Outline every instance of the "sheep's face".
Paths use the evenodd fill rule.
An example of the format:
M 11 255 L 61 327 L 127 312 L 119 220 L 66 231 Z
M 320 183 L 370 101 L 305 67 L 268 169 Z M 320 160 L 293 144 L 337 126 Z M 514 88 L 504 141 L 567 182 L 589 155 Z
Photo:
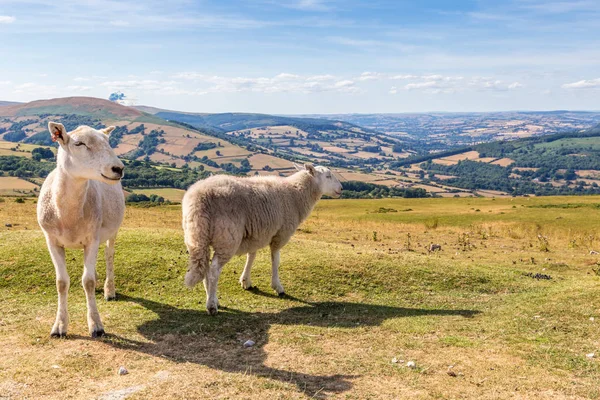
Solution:
M 321 166 L 315 167 L 316 173 L 315 177 L 324 195 L 335 198 L 340 198 L 342 191 L 342 186 L 340 182 L 334 174 L 328 168 Z
M 110 184 L 118 183 L 123 175 L 124 166 L 108 143 L 108 136 L 115 128 L 111 126 L 100 131 L 87 126 L 81 126 L 68 133 L 62 124 L 50 122 L 49 127 L 53 140 L 59 143 L 60 147 L 57 158 L 57 163 L 69 174 L 74 177 L 95 180 Z
M 331 171 L 331 170 L 323 166 L 314 166 L 310 164 L 305 164 L 304 166 L 300 166 L 296 165 L 297 169 L 306 171 L 315 178 L 323 194 L 335 198 L 340 198 L 342 190 L 342 186 L 339 181 Z

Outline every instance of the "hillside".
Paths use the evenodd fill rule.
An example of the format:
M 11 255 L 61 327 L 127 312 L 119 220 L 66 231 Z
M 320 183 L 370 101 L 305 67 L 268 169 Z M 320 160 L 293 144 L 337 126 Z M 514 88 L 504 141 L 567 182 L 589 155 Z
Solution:
M 358 169 L 370 171 L 375 169 L 386 170 L 389 163 L 397 159 L 407 157 L 414 153 L 409 142 L 346 122 L 312 118 L 299 118 L 258 114 L 237 113 L 203 114 L 180 113 L 171 111 L 157 111 L 155 115 L 170 121 L 174 121 L 207 131 L 246 146 L 258 146 L 268 149 L 272 154 L 285 159 L 321 163 L 340 168 Z
M 417 139 L 434 149 L 441 150 L 449 146 L 469 145 L 498 140 L 512 140 L 527 137 L 588 129 L 596 124 L 600 123 L 600 112 L 586 111 L 574 111 L 559 110 L 555 111 L 519 111 L 497 112 L 448 113 L 388 114 L 353 114 L 309 115 L 307 116 L 345 121 L 404 138 Z
M 317 120 L 290 119 L 252 114 L 231 114 L 205 115 L 211 126 L 204 128 L 161 118 L 162 112 L 148 108 L 153 114 L 105 100 L 85 97 L 66 98 L 36 101 L 30 103 L 13 105 L 0 108 L 0 156 L 19 156 L 34 160 L 22 161 L 16 160 L 0 161 L 5 175 L 14 174 L 24 179 L 43 178 L 48 166 L 38 165 L 41 155 L 32 154 L 36 146 L 54 146 L 47 131 L 47 124 L 49 120 L 61 121 L 69 131 L 82 124 L 97 127 L 114 125 L 118 128 L 111 134 L 110 141 L 119 157 L 132 161 L 146 161 L 152 163 L 146 168 L 159 168 L 160 174 L 170 176 L 159 179 L 148 171 L 133 172 L 132 168 L 143 169 L 138 163 L 129 167 L 125 180 L 130 189 L 153 187 L 169 187 L 185 189 L 188 182 L 201 178 L 207 173 L 229 173 L 243 175 L 255 175 L 288 174 L 294 172 L 293 161 L 321 163 L 338 167 L 337 171 L 343 180 L 349 180 L 410 188 L 413 183 L 401 184 L 385 173 L 385 165 L 408 153 L 398 154 L 388 138 L 371 133 L 350 124 Z M 253 126 L 262 123 L 274 124 L 284 122 L 292 123 L 296 125 L 261 126 L 240 131 L 223 132 L 227 127 Z M 360 187 L 361 192 L 372 192 L 376 186 Z M 5 180 L 5 188 L 9 193 L 14 182 Z M 36 191 L 30 188 L 16 193 L 30 194 Z M 199 119 L 203 115 L 193 115 Z
M 481 190 L 516 195 L 532 194 L 539 195 L 566 194 L 600 194 L 600 125 L 582 132 L 568 132 L 509 141 L 491 142 L 445 152 L 405 160 L 394 165 L 398 170 L 409 170 L 418 172 L 427 183 L 438 185 L 448 185 L 470 190 Z
M 571 131 L 504 141 L 495 141 L 460 147 L 443 146 L 435 153 L 427 143 L 384 134 L 343 121 L 241 113 L 203 114 L 169 111 L 151 107 L 128 107 L 101 99 L 77 97 L 39 101 L 0 107 L 0 166 L 5 176 L 0 178 L 0 189 L 6 194 L 34 194 L 50 165 L 44 165 L 46 158 L 35 147 L 54 146 L 47 131 L 47 121 L 60 120 L 69 130 L 84 124 L 96 127 L 114 125 L 118 128 L 111 134 L 110 141 L 117 154 L 129 163 L 125 183 L 129 190 L 142 194 L 153 194 L 146 190 L 154 187 L 154 194 L 177 200 L 190 183 L 211 173 L 227 173 L 241 175 L 286 175 L 294 171 L 293 162 L 310 162 L 333 167 L 346 187 L 345 197 L 423 196 L 425 192 L 442 197 L 577 194 L 600 194 L 600 128 Z M 9 176 L 27 179 L 26 183 L 7 179 Z M 23 160 L 3 159 L 11 156 L 23 157 Z

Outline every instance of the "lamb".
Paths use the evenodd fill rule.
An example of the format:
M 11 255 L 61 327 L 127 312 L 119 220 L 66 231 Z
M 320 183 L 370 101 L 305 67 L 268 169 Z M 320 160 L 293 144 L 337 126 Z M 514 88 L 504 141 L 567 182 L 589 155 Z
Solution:
M 302 167 L 296 166 L 299 172 L 287 177 L 253 177 L 245 178 L 217 175 L 196 183 L 186 192 L 182 202 L 184 238 L 189 254 L 189 267 L 185 277 L 185 284 L 191 288 L 203 279 L 207 296 L 206 309 L 211 316 L 218 312 L 217 289 L 218 280 L 223 266 L 235 255 L 247 254 L 246 264 L 240 279 L 241 286 L 246 290 L 252 287 L 250 272 L 257 250 L 269 246 L 271 251 L 272 271 L 271 286 L 281 297 L 285 293 L 279 279 L 280 250 L 287 243 L 302 221 L 306 219 L 321 196 L 340 197 L 343 186 L 327 167 L 306 164 Z M 215 251 L 212 260 L 209 264 L 210 246 Z
M 104 336 L 104 330 L 95 301 L 96 274 L 96 261 L 101 241 L 106 243 L 105 255 L 106 261 L 106 279 L 104 287 L 105 300 L 115 299 L 114 269 L 113 267 L 115 238 L 123 219 L 125 206 L 123 193 L 120 181 L 123 176 L 124 165 L 117 157 L 108 142 L 108 135 L 115 129 L 114 125 L 99 131 L 87 126 L 81 126 L 68 134 L 63 124 L 50 122 L 48 126 L 53 141 L 58 142 L 57 166 L 48 176 L 41 189 L 37 207 L 38 222 L 45 236 L 47 244 L 56 272 L 56 283 L 58 294 L 58 307 L 56 320 L 51 331 L 51 337 L 63 337 L 67 335 L 68 321 L 67 298 L 70 281 L 66 268 L 65 248 L 84 248 L 84 269 L 82 280 L 87 302 L 87 319 L 89 331 L 92 337 Z

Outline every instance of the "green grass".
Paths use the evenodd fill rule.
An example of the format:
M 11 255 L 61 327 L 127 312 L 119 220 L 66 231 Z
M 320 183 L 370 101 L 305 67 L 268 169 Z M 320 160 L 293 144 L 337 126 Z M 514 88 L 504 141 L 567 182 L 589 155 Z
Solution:
M 98 292 L 99 309 L 109 337 L 98 340 L 87 339 L 84 296 L 79 281 L 82 270 L 82 251 L 68 251 L 68 267 L 71 277 L 69 338 L 61 341 L 48 338 L 56 307 L 54 272 L 40 231 L 36 229 L 34 203 L 0 202 L 0 222 L 13 222 L 14 228 L 0 227 L 0 368 L 0 388 L 16 398 L 54 396 L 94 398 L 108 391 L 134 387 L 138 391 L 130 398 L 318 398 L 326 396 L 355 399 L 404 398 L 598 398 L 599 362 L 585 354 L 599 351 L 600 277 L 592 272 L 600 260 L 588 251 L 600 248 L 597 224 L 600 212 L 596 207 L 554 208 L 561 204 L 596 205 L 598 197 L 565 198 L 337 200 L 321 201 L 282 253 L 281 279 L 289 297 L 279 299 L 270 288 L 269 254 L 265 251 L 259 252 L 253 272 L 254 291 L 243 291 L 237 282 L 245 261 L 236 257 L 223 270 L 219 288 L 220 314 L 213 318 L 205 314 L 203 289 L 186 290 L 182 284 L 187 265 L 178 205 L 142 209 L 129 207 L 117 244 L 116 267 L 118 302 L 105 302 Z M 539 251 L 538 233 L 548 237 L 549 252 Z M 523 275 L 528 272 L 552 275 L 552 280 L 537 280 Z M 429 254 L 425 249 L 431 243 L 441 244 L 442 251 Z M 115 375 L 120 364 L 130 369 L 127 376 Z M 248 350 L 241 344 L 251 338 L 257 344 Z M 376 213 L 381 208 L 412 211 Z M 416 361 L 417 369 L 405 368 L 406 361 Z M 405 248 L 407 233 L 411 233 L 411 250 Z M 449 367 L 457 376 L 448 376 Z M 429 223 L 438 220 L 434 230 Z M 100 255 L 101 276 L 104 269 Z
M 579 148 L 584 147 L 586 151 L 589 147 L 593 150 L 600 150 L 600 138 L 596 137 L 585 137 L 583 138 L 570 138 L 562 139 L 550 142 L 540 143 L 534 145 L 534 147 L 538 148 L 557 149 L 562 147 L 566 148 L 575 147 Z

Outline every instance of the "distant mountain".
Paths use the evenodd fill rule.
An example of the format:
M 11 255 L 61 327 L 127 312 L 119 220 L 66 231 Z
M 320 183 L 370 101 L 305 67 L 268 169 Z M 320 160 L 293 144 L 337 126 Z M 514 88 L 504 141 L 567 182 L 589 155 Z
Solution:
M 293 126 L 307 131 L 324 130 L 336 130 L 359 131 L 367 133 L 375 133 L 375 131 L 357 125 L 342 121 L 311 118 L 291 117 L 252 113 L 226 113 L 206 114 L 184 113 L 172 111 L 159 111 L 154 114 L 164 119 L 182 122 L 200 128 L 211 128 L 226 132 L 249 129 L 266 126 Z
M 0 101 L 0 107 L 5 106 L 11 106 L 20 104 L 19 102 L 5 101 Z
M 142 116 L 142 112 L 130 107 L 126 107 L 110 101 L 91 97 L 69 97 L 53 99 L 33 101 L 28 103 L 20 103 L 0 108 L 0 116 L 11 117 L 40 115 L 41 114 L 61 114 L 84 115 L 93 115 L 102 118 L 136 118 Z
M 587 129 L 600 123 L 600 111 L 574 111 L 558 110 L 556 111 L 517 111 L 501 112 L 423 113 L 373 114 L 344 114 L 322 115 L 307 115 L 307 117 L 340 120 L 393 135 L 415 139 L 429 145 L 429 149 L 443 150 L 449 146 L 469 145 L 497 140 L 509 140 L 532 136 L 545 135 L 561 132 Z

